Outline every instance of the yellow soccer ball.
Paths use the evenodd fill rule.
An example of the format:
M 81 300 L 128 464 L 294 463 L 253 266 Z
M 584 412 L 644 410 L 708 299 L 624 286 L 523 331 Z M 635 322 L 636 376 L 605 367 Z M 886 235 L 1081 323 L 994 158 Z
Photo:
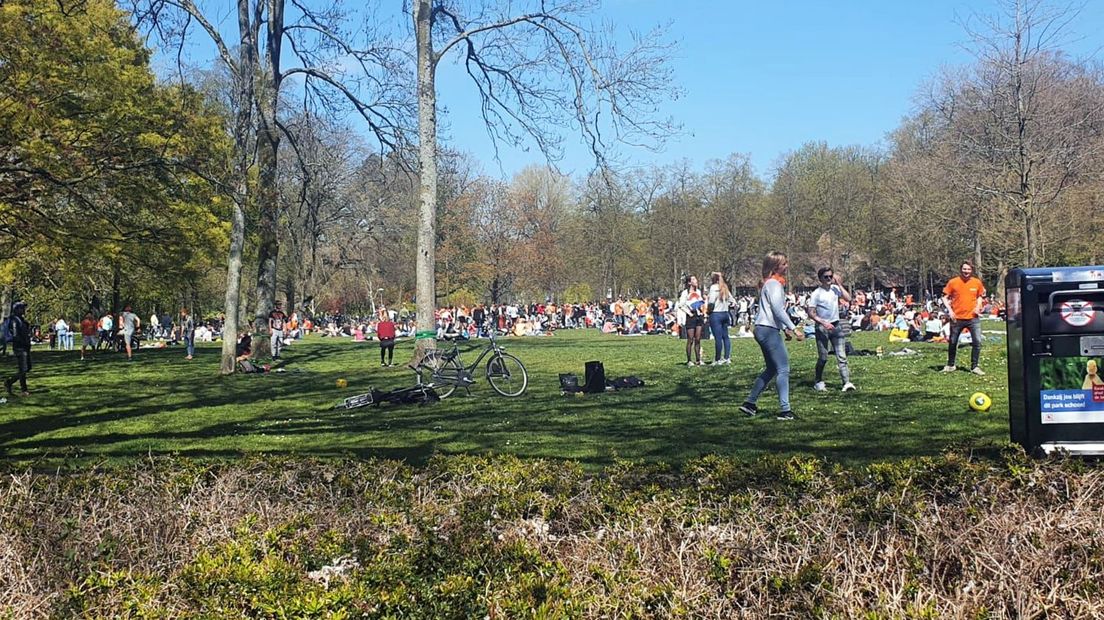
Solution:
M 972 410 L 979 412 L 988 412 L 992 405 L 992 400 L 988 395 L 982 392 L 976 392 L 970 396 L 969 405 Z
M 348 384 L 346 379 L 342 378 L 336 380 L 336 387 L 340 389 L 346 388 Z

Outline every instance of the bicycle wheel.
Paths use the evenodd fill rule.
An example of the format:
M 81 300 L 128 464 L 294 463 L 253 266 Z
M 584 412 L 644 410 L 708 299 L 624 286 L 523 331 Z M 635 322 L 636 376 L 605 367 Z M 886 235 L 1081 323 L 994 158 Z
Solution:
M 528 381 L 527 371 L 521 361 L 512 355 L 505 353 L 501 353 L 488 360 L 486 367 L 486 376 L 493 389 L 501 395 L 508 397 L 517 397 L 524 393 L 527 387 Z
M 417 369 L 420 383 L 427 385 L 431 385 L 440 398 L 444 399 L 453 394 L 460 382 L 464 369 L 456 358 L 447 358 L 441 353 L 429 351 L 419 364 Z

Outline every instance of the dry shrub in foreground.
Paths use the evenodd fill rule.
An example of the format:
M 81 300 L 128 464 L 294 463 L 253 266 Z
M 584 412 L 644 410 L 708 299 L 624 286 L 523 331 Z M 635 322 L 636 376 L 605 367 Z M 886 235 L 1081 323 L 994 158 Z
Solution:
M 1000 461 L 977 462 L 960 455 L 873 465 L 859 470 L 830 469 L 814 459 L 766 459 L 749 463 L 709 456 L 677 470 L 622 464 L 592 476 L 569 464 L 508 458 L 446 457 L 417 469 L 393 462 L 285 460 L 213 464 L 168 458 L 66 474 L 9 473 L 0 484 L 0 618 L 76 617 L 424 618 L 664 618 L 860 617 L 873 618 L 1104 618 L 1104 470 L 1077 462 L 1032 463 L 1009 454 Z

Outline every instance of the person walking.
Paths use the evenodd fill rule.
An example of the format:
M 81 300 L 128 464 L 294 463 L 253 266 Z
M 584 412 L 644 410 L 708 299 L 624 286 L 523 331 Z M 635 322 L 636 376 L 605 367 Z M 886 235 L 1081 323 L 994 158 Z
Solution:
M 279 359 L 281 347 L 283 343 L 285 325 L 287 318 L 282 309 L 282 302 L 277 300 L 274 308 L 270 313 L 268 319 L 268 324 L 270 336 L 270 345 L 271 355 L 273 359 Z
M 814 390 L 822 392 L 828 390 L 822 376 L 828 359 L 829 351 L 834 350 L 842 383 L 842 392 L 852 391 L 856 389 L 850 378 L 846 349 L 845 329 L 841 329 L 840 302 L 849 303 L 851 299 L 849 292 L 843 287 L 840 277 L 829 267 L 818 269 L 817 276 L 819 286 L 810 295 L 807 301 L 808 314 L 815 324 L 815 335 L 818 357 L 815 369 L 815 377 Z
M 16 373 L 5 380 L 4 385 L 9 395 L 13 395 L 13 384 L 19 382 L 21 390 L 20 396 L 30 396 L 27 384 L 27 375 L 32 367 L 30 354 L 31 348 L 31 328 L 25 319 L 26 303 L 18 300 L 12 307 L 12 313 L 7 320 L 9 322 L 6 328 L 11 343 L 16 365 Z
M 97 328 L 97 323 L 92 313 L 87 311 L 80 324 L 80 328 L 82 336 L 81 355 L 81 361 L 86 360 L 86 350 L 91 357 L 97 346 L 96 340 Z
M 685 316 L 684 328 L 687 336 L 686 354 L 687 360 L 687 366 L 702 365 L 701 356 L 701 340 L 704 323 L 703 312 L 705 303 L 696 276 L 691 275 L 686 278 L 686 287 L 680 295 L 678 306 Z
M 979 366 L 981 343 L 980 321 L 979 316 L 986 292 L 983 283 L 974 274 L 974 264 L 965 260 L 960 266 L 960 274 L 950 280 L 944 288 L 942 300 L 947 309 L 951 323 L 950 327 L 947 365 L 941 371 L 953 373 L 956 369 L 956 357 L 960 336 L 963 330 L 969 330 L 971 349 L 971 373 L 984 377 L 985 373 Z
M 790 370 L 788 354 L 783 338 L 804 341 L 804 334 L 797 330 L 786 310 L 785 276 L 788 270 L 788 261 L 786 255 L 780 252 L 771 252 L 764 259 L 762 269 L 762 282 L 760 286 L 758 309 L 754 322 L 754 337 L 761 349 L 765 362 L 765 368 L 756 379 L 745 402 L 739 406 L 739 410 L 749 417 L 758 414 L 757 400 L 773 378 L 776 382 L 780 405 L 780 411 L 776 417 L 780 420 L 792 420 L 796 418 L 789 401 L 789 380 Z
M 185 359 L 189 360 L 193 359 L 195 348 L 195 341 L 196 325 L 194 319 L 185 307 L 181 311 L 181 317 L 180 322 L 182 339 L 186 348 L 186 355 Z
M 126 305 L 119 321 L 121 326 L 124 340 L 124 345 L 128 361 L 133 361 L 133 349 L 134 335 L 141 325 L 140 318 L 133 312 L 130 305 Z
M 730 309 L 735 301 L 721 272 L 712 272 L 711 277 L 711 284 L 709 289 L 707 309 L 710 328 L 715 347 L 715 355 L 712 365 L 725 365 L 731 363 L 731 343 L 729 329 L 731 322 Z

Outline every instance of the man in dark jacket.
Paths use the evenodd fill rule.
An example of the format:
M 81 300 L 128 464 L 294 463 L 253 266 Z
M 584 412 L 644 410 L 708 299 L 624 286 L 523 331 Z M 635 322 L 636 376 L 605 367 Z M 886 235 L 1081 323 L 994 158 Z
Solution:
M 9 316 L 10 326 L 11 342 L 17 370 L 16 374 L 6 379 L 4 385 L 9 394 L 13 395 L 12 387 L 17 380 L 20 384 L 22 396 L 29 396 L 26 377 L 32 366 L 30 357 L 31 343 L 31 329 L 24 316 L 26 307 L 25 302 L 20 301 L 13 305 L 11 318 Z

